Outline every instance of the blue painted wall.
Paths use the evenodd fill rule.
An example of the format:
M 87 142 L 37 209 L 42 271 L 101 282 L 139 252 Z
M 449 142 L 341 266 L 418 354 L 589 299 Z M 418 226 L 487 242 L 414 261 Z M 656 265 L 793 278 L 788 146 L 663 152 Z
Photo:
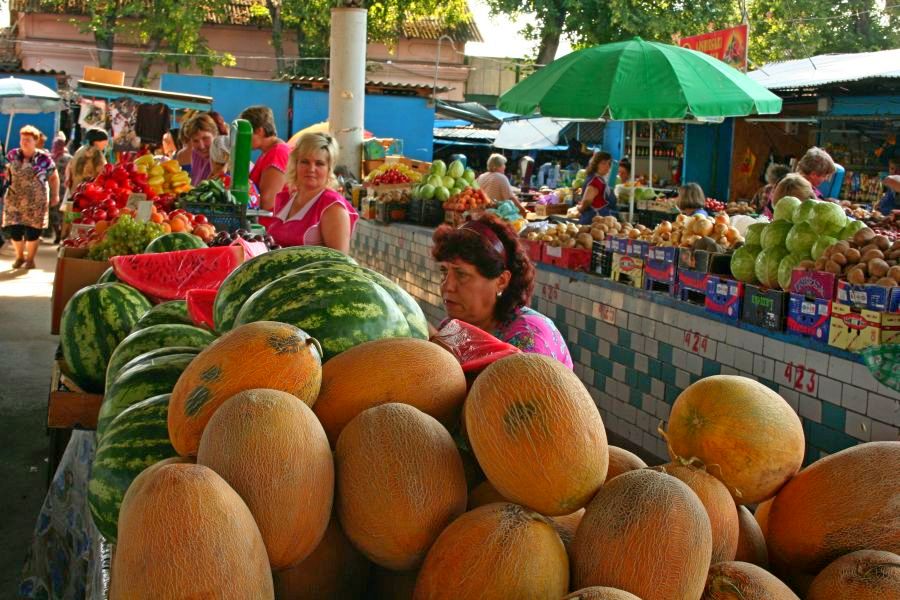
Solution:
M 729 196 L 731 161 L 733 148 L 734 128 L 733 119 L 729 118 L 719 125 L 687 125 L 685 135 L 685 154 L 682 179 L 684 183 L 693 182 L 698 183 L 707 195 L 724 201 Z
M 617 121 L 610 121 L 604 124 L 603 137 L 603 151 L 609 152 L 615 160 L 620 160 L 625 152 L 623 148 L 625 136 L 625 122 Z
M 45 147 L 49 150 L 58 125 L 56 113 L 41 113 L 39 114 L 16 114 L 13 119 L 12 128 L 9 139 L 9 148 L 17 148 L 19 144 L 18 130 L 27 125 L 35 126 L 47 136 L 48 141 Z M 51 75 L 14 74 L 15 78 L 26 79 L 36 81 L 54 90 L 58 89 L 56 77 Z M 0 143 L 5 143 L 10 116 L 5 114 L 0 114 Z M 8 77 L 7 73 L 0 76 L 1 77 Z M 67 131 L 67 138 L 71 138 Z
M 835 116 L 867 116 L 871 115 L 888 116 L 900 115 L 900 96 L 879 96 L 832 97 L 832 107 L 829 114 Z

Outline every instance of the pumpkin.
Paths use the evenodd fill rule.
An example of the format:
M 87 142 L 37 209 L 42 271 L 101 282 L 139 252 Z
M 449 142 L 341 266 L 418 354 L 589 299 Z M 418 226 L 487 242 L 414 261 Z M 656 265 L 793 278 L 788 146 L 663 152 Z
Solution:
M 744 506 L 738 506 L 738 520 L 739 528 L 738 543 L 735 557 L 736 561 L 754 564 L 764 569 L 768 569 L 768 553 L 764 536 L 760 527 L 753 514 Z
M 266 388 L 279 390 L 291 394 L 310 406 L 315 402 L 321 384 L 321 352 L 316 341 L 298 328 L 288 324 L 264 321 L 260 321 L 241 326 L 224 334 L 194 358 L 179 378 L 173 390 L 169 406 L 168 423 L 170 439 L 175 450 L 182 455 L 196 455 L 202 433 L 207 423 L 219 406 L 232 396 L 244 390 Z
M 431 545 L 448 523 L 466 510 L 467 491 L 463 466 L 452 437 L 436 419 L 409 405 L 389 402 L 364 411 L 346 426 L 338 439 L 335 458 L 337 475 L 337 510 L 343 529 L 351 541 L 374 563 L 398 571 L 413 569 L 420 564 Z
M 562 600 L 642 600 L 628 592 L 612 588 L 595 586 L 582 589 L 565 596 Z
M 274 572 L 275 596 L 277 600 L 293 600 L 300 597 L 306 600 L 360 600 L 365 592 L 371 565 L 366 559 L 349 541 L 341 528 L 337 518 L 334 514 L 330 520 L 324 536 L 319 544 L 309 556 L 298 564 L 283 570 Z
M 891 598 L 900 598 L 900 556 L 891 552 L 871 550 L 861 550 L 844 555 L 827 566 L 813 579 L 806 596 L 806 600 L 830 600 L 845 598 L 856 600 L 885 600 Z
M 609 463 L 606 479 L 607 482 L 614 477 L 626 472 L 643 468 L 648 466 L 642 459 L 633 453 L 617 446 L 608 445 Z
M 536 354 L 518 353 L 492 363 L 476 379 L 467 398 L 464 413 L 465 426 L 471 446 L 489 481 L 502 496 L 545 515 L 567 515 L 586 505 L 606 479 L 608 459 L 605 429 L 599 413 L 590 395 L 576 375 L 556 359 Z
M 767 571 L 755 565 L 749 563 L 733 561 L 728 561 L 715 564 L 710 568 L 705 590 L 701 600 L 801 600 L 783 582 Z
M 754 511 L 754 517 L 757 522 L 764 537 L 767 537 L 768 523 L 769 512 L 774 501 L 774 498 L 773 498 L 759 504 Z
M 734 560 L 738 544 L 739 524 L 736 505 L 730 493 L 720 481 L 702 469 L 680 462 L 674 462 L 653 468 L 679 479 L 690 487 L 703 503 L 711 522 L 713 545 L 711 563 L 715 563 Z
M 161 598 L 250 598 L 263 600 L 273 598 L 273 584 L 263 539 L 247 506 L 219 475 L 202 465 L 164 461 L 145 469 L 130 485 L 122 502 L 118 525 L 118 539 L 112 563 L 111 600 L 157 600 Z
M 712 553 L 712 532 L 709 518 L 703 505 L 695 493 L 683 482 L 662 472 L 643 469 L 625 473 L 608 482 L 601 488 L 588 506 L 571 546 L 573 587 L 606 586 L 627 591 L 645 600 L 700 599 Z
M 784 575 L 788 568 L 814 575 L 838 557 L 849 552 L 866 549 L 888 551 L 900 555 L 900 520 L 898 516 L 898 491 L 900 487 L 900 442 L 870 442 L 846 449 L 823 458 L 810 465 L 792 479 L 778 494 L 770 509 L 766 536 L 770 561 L 776 574 Z
M 331 513 L 334 487 L 334 464 L 326 436 L 311 409 L 297 398 L 285 392 L 265 388 L 240 392 L 223 403 L 211 418 L 202 436 L 197 457 L 198 463 L 209 467 L 225 479 L 247 504 L 262 534 L 272 569 L 281 569 L 302 561 L 314 551 L 325 533 Z
M 491 484 L 487 479 L 479 484 L 468 493 L 468 510 L 472 510 L 481 506 L 497 502 L 509 502 L 508 499 L 504 498 Z
M 461 516 L 449 525 L 441 534 L 430 550 L 420 570 L 414 593 L 414 600 L 458 600 L 466 598 L 514 598 L 518 600 L 542 600 L 562 597 L 567 593 L 569 580 L 569 563 L 563 543 L 547 518 L 518 505 L 510 503 L 495 503 L 480 507 Z
M 724 482 L 738 504 L 754 504 L 770 498 L 800 469 L 804 455 L 805 443 L 801 421 L 789 404 L 775 392 L 755 380 L 740 376 L 716 375 L 699 380 L 686 388 L 677 398 L 671 410 L 667 435 L 671 458 L 698 459 L 708 467 L 708 471 Z
M 458 421 L 459 412 L 466 396 L 466 380 L 460 364 L 452 354 L 437 344 L 414 338 L 391 338 L 363 343 L 345 351 L 326 362 L 322 376 L 322 388 L 314 408 L 333 446 L 344 427 L 357 415 L 368 408 L 389 402 L 409 404 L 441 421 L 448 428 Z

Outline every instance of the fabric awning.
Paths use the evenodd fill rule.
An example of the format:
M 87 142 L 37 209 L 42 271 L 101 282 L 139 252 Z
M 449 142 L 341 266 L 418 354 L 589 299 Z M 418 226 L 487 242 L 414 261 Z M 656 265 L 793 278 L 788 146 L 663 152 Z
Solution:
M 112 99 L 128 97 L 140 103 L 164 103 L 171 109 L 180 110 L 189 109 L 205 111 L 212 109 L 213 97 L 186 94 L 166 91 L 115 85 L 79 80 L 77 86 L 77 92 L 86 97 Z
M 570 122 L 569 120 L 542 117 L 534 118 L 504 121 L 494 142 L 494 147 L 511 150 L 530 150 L 555 149 L 559 144 L 560 133 Z

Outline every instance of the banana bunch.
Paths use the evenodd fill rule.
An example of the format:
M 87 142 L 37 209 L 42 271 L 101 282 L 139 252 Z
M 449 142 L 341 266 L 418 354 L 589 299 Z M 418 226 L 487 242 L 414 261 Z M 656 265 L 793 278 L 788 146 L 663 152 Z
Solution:
M 135 170 L 148 176 L 148 185 L 158 194 L 180 194 L 191 190 L 190 177 L 188 173 L 182 169 L 178 161 L 171 159 L 157 164 L 153 156 L 148 154 L 142 156 L 135 160 Z

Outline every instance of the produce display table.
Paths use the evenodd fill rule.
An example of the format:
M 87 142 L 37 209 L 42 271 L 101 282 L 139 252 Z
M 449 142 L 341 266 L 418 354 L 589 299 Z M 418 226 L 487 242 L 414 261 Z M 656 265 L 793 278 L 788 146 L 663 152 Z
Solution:
M 712 313 L 667 294 L 630 287 L 594 275 L 538 264 L 532 307 L 554 320 L 566 340 L 575 364 L 575 370 L 598 404 L 607 428 L 659 457 L 667 457 L 666 445 L 656 428 L 667 420 L 671 405 L 684 388 L 702 377 L 715 374 L 737 374 L 755 378 L 782 395 L 802 418 L 807 446 L 806 463 L 863 441 L 898 440 L 900 395 L 875 380 L 859 356 L 810 339 L 772 331 Z M 430 254 L 432 229 L 408 224 L 379 225 L 361 219 L 352 242 L 351 254 L 363 265 L 377 270 L 397 281 L 418 300 L 430 322 L 438 322 L 446 316 L 440 294 L 440 275 Z

